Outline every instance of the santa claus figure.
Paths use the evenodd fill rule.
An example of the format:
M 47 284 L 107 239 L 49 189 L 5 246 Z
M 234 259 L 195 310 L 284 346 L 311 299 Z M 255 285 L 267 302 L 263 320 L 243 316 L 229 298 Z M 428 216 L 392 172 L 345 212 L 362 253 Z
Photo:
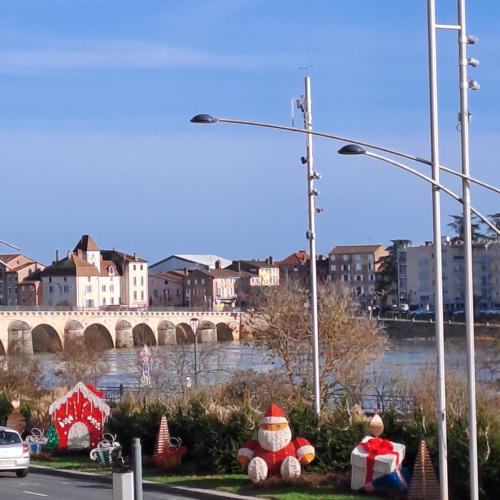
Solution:
M 265 479 L 269 476 L 280 474 L 283 479 L 287 479 L 300 476 L 301 472 L 301 466 L 309 463 L 315 458 L 315 451 L 312 445 L 305 439 L 300 437 L 292 441 L 289 424 L 281 408 L 274 404 L 271 404 L 262 420 L 258 433 L 258 441 L 252 440 L 245 442 L 243 447 L 239 449 L 237 459 L 244 466 L 248 465 L 248 475 L 252 482 L 256 483 Z

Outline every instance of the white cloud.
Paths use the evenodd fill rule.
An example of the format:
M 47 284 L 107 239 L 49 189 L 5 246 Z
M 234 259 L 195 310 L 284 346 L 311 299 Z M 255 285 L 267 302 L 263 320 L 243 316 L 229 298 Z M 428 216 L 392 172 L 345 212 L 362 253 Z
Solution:
M 294 65 L 296 60 L 300 60 L 299 56 L 278 54 L 224 54 L 182 47 L 175 47 L 138 41 L 123 40 L 119 41 L 90 42 L 83 46 L 74 47 L 58 44 L 54 47 L 34 48 L 14 48 L 0 49 L 0 72 L 6 72 L 71 69 L 154 68 L 210 68 L 244 70 L 263 69 L 280 66 Z

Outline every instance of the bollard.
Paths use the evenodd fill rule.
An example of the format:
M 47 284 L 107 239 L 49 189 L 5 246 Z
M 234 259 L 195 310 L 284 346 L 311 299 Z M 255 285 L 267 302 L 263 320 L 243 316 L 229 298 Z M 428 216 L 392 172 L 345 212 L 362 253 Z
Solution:
M 130 471 L 126 472 L 113 472 L 112 476 L 113 480 L 113 493 L 112 500 L 134 500 L 134 474 Z
M 134 500 L 143 500 L 142 481 L 142 460 L 141 443 L 139 438 L 133 438 L 132 441 L 133 466 L 134 482 Z

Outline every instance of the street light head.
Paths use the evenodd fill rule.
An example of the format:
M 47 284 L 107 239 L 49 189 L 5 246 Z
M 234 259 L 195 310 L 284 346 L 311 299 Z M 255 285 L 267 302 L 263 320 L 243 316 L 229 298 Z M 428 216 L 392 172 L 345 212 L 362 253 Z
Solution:
M 480 86 L 478 82 L 474 80 L 470 80 L 468 83 L 468 87 L 472 90 L 474 90 L 476 91 L 480 89 Z
M 208 114 L 199 114 L 195 116 L 190 120 L 191 123 L 202 124 L 207 124 L 216 123 L 218 120 L 214 117 Z
M 366 150 L 361 147 L 361 146 L 355 144 L 351 144 L 344 146 L 338 150 L 338 154 L 345 155 L 357 155 L 366 154 Z

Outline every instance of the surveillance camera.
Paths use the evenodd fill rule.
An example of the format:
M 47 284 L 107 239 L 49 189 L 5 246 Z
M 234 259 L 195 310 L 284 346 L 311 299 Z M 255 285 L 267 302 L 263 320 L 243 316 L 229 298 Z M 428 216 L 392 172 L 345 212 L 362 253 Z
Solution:
M 480 86 L 478 82 L 474 80 L 470 80 L 468 83 L 468 85 L 469 89 L 474 90 L 479 90 L 480 88 Z
M 311 178 L 314 179 L 318 180 L 321 179 L 321 175 L 320 173 L 315 171 L 315 172 L 312 173 Z
M 468 65 L 472 66 L 473 67 L 477 67 L 479 65 L 479 61 L 477 59 L 470 57 L 472 58 L 468 58 L 467 61 Z
M 478 39 L 477 38 L 477 37 L 472 35 L 468 35 L 466 39 L 467 43 L 472 45 L 476 43 Z
M 307 164 L 307 159 L 303 156 L 302 155 L 301 160 L 300 158 L 302 164 Z

